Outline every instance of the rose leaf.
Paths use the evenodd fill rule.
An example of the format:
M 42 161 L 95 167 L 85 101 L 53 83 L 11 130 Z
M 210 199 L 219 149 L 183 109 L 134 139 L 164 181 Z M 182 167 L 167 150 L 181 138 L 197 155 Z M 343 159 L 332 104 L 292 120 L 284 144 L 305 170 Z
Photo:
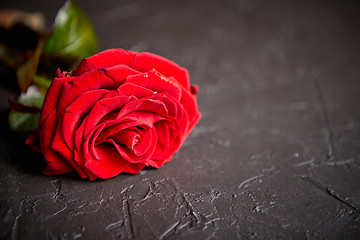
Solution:
M 92 25 L 89 19 L 82 9 L 79 6 L 75 0 L 68 0 L 62 8 L 58 11 L 53 28 L 52 33 L 46 42 L 44 48 L 44 53 L 50 55 L 76 57 L 87 57 L 98 52 L 98 42 Z
M 39 75 L 35 74 L 33 80 L 33 82 L 39 86 L 45 88 L 43 89 L 48 89 L 51 84 L 52 80 L 51 80 L 48 78 L 41 75 Z
M 10 110 L 9 115 L 9 125 L 11 130 L 15 132 L 26 132 L 35 130 L 38 126 L 39 123 L 40 113 L 36 113 L 18 112 L 14 110 Z

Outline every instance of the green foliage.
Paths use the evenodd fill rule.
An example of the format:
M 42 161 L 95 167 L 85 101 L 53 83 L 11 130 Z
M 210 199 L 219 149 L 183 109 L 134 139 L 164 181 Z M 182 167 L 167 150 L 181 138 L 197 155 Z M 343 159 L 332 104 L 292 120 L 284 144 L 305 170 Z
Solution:
M 17 72 L 18 85 L 20 89 L 22 92 L 26 92 L 27 89 L 31 84 L 33 80 L 41 54 L 42 50 L 42 42 L 40 39 L 39 42 L 34 52 L 33 57 L 28 59 L 23 65 L 18 68 L 16 74 Z
M 10 110 L 9 115 L 9 121 L 10 129 L 15 132 L 24 132 L 31 131 L 35 130 L 38 126 L 39 123 L 40 113 L 35 113 L 17 112 L 13 110 Z
M 59 11 L 56 17 L 52 33 L 46 42 L 44 48 L 44 54 L 74 57 L 87 57 L 98 52 L 98 42 L 92 25 L 85 13 L 82 10 L 75 1 L 69 0 Z
M 63 71 L 70 70 L 54 63 L 61 63 L 66 66 L 72 66 L 79 61 L 79 59 L 87 57 L 98 52 L 98 42 L 92 25 L 87 16 L 79 6 L 75 0 L 68 0 L 62 8 L 58 11 L 51 34 L 46 39 L 39 33 L 38 43 L 36 48 L 32 50 L 32 55 L 20 64 L 16 70 L 19 88 L 22 92 L 18 99 L 14 100 L 10 99 L 9 124 L 11 130 L 21 132 L 28 131 L 32 131 L 38 127 L 41 109 L 43 104 L 45 94 L 51 83 L 55 73 L 51 71 L 44 71 L 46 69 L 58 68 L 61 67 Z M 47 66 L 42 72 L 40 66 Z

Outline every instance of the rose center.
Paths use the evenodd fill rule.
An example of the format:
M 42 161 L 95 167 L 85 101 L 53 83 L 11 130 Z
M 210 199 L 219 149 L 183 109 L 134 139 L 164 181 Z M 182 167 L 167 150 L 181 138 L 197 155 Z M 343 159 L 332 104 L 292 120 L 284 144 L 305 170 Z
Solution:
M 119 132 L 115 134 L 109 136 L 109 138 L 113 139 L 117 144 L 120 144 L 125 146 L 131 150 L 132 151 L 134 151 L 136 145 L 141 143 L 143 139 L 144 135 L 142 131 L 135 127 L 127 129 L 126 129 Z

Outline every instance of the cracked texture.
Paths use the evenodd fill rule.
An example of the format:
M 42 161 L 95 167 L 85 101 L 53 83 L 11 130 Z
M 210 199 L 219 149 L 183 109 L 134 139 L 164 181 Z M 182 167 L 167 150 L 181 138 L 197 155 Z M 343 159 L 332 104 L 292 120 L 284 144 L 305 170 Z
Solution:
M 24 145 L 25 134 L 11 134 L 6 127 L 7 97 L 13 92 L 5 82 L 1 86 L 1 119 L 3 128 L 0 139 L 0 239 L 7 239 L 357 239 L 360 235 L 360 107 L 359 54 L 360 31 L 359 4 L 355 1 L 264 1 L 228 0 L 220 1 L 104 0 L 100 6 L 97 1 L 79 1 L 92 20 L 103 48 L 119 47 L 140 51 L 149 51 L 166 57 L 188 68 L 192 81 L 200 86 L 198 101 L 203 117 L 172 162 L 157 170 L 147 168 L 138 175 L 122 174 L 110 180 L 89 182 L 82 180 L 75 174 L 56 176 L 41 176 L 42 158 Z M 30 3 L 10 1 L 0 4 L 1 8 L 17 8 L 43 11 L 50 22 L 59 6 L 49 1 L 34 0 Z M 11 80 L 11 75 L 2 72 L 2 78 Z

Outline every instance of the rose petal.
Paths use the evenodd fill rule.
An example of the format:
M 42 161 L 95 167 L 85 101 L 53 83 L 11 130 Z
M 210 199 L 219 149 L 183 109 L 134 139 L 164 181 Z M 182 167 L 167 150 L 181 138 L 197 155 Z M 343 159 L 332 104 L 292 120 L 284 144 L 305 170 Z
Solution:
M 153 95 L 155 93 L 151 90 L 131 83 L 124 83 L 124 84 L 120 86 L 117 90 L 117 94 L 119 95 L 134 96 L 138 98 L 141 98 L 147 96 Z
M 170 140 L 170 136 L 169 129 L 167 125 L 167 121 L 165 120 L 164 120 L 156 123 L 155 126 L 158 137 L 158 141 L 157 148 L 158 148 L 162 151 L 165 151 L 169 146 Z
M 61 129 L 58 124 L 58 126 L 52 142 L 52 149 L 58 153 L 63 159 L 67 161 L 68 164 L 72 166 L 79 174 L 82 178 L 88 177 L 87 176 L 87 175 L 77 164 L 74 159 L 74 154 L 66 145 L 62 137 L 61 136 Z
M 110 49 L 101 52 L 95 55 L 85 59 L 80 63 L 76 70 L 75 69 L 72 73 L 73 76 L 78 76 L 85 73 L 95 69 L 112 67 L 113 66 L 117 65 L 122 64 L 128 65 L 132 60 L 136 54 L 135 52 L 130 51 L 126 51 L 122 49 Z
M 125 83 L 130 83 L 150 89 L 157 92 L 167 92 L 171 95 L 176 99 L 179 100 L 181 96 L 181 89 L 179 84 L 171 78 L 168 78 L 162 75 L 158 72 L 154 70 L 151 70 L 151 71 L 141 74 L 130 76 L 126 79 Z
M 52 83 L 48 89 L 44 101 L 45 104 L 43 105 L 39 123 L 40 127 L 47 116 L 57 107 L 57 104 L 59 100 L 59 96 L 61 92 L 64 83 L 70 81 L 74 79 L 74 77 L 66 77 L 62 78 L 55 78 L 52 82 Z
M 181 133 L 179 129 L 180 127 L 178 123 L 177 125 L 177 122 L 172 120 L 172 121 L 168 119 L 169 120 L 163 121 L 161 121 L 156 124 L 155 125 L 157 131 L 158 137 L 158 143 L 152 156 L 152 159 L 158 161 L 162 160 L 167 159 L 181 148 L 182 140 L 183 135 Z M 166 139 L 167 138 L 170 140 L 166 141 Z M 171 126 L 171 125 L 175 125 L 176 126 Z
M 112 139 L 116 142 L 116 143 L 125 145 L 128 148 L 132 151 L 134 151 L 134 146 L 138 144 L 138 142 L 141 142 L 144 136 L 144 134 L 138 128 L 134 127 L 121 131 L 116 133 L 108 137 Z M 134 152 L 135 155 L 138 156 L 141 154 L 137 154 Z M 150 145 L 145 146 L 148 148 L 149 146 Z
M 161 160 L 157 160 L 151 159 L 147 161 L 147 164 L 155 168 L 160 168 L 161 166 L 167 162 L 171 161 L 172 158 L 172 154 L 169 158 Z
M 26 139 L 26 144 L 33 148 L 36 151 L 40 153 L 41 153 L 41 150 L 39 145 L 40 131 L 42 129 L 38 128 Z
M 186 139 L 187 137 L 193 129 L 197 123 L 198 123 L 201 117 L 201 113 L 199 112 L 198 112 L 193 119 L 189 124 L 188 131 L 187 129 L 187 133 L 184 137 L 184 139 L 185 141 L 185 137 Z
M 122 171 L 124 172 L 134 174 L 136 174 L 140 172 L 146 165 L 145 163 L 133 163 L 129 165 L 128 166 L 127 168 Z
M 131 62 L 129 66 L 139 71 L 144 72 L 151 71 L 149 70 L 155 69 L 164 75 L 168 77 L 172 76 L 186 89 L 190 89 L 190 81 L 188 71 L 184 68 L 181 67 L 175 63 L 167 59 L 157 55 L 150 53 L 144 52 L 136 55 Z
M 114 81 L 110 78 L 105 75 L 104 71 L 96 70 L 98 71 L 93 71 L 82 75 L 73 79 L 72 81 L 64 83 L 61 91 L 59 99 L 57 103 L 57 118 L 59 118 L 65 109 L 71 105 L 75 100 L 85 92 L 105 88 L 108 86 L 114 85 Z
M 85 165 L 87 169 L 88 169 L 97 176 L 104 179 L 113 177 L 119 174 L 125 170 L 125 169 L 131 164 L 119 156 L 120 155 L 114 150 L 110 152 L 109 153 L 109 157 L 106 158 L 100 161 L 95 159 L 90 156 L 92 155 L 87 155 L 85 162 Z
M 158 100 L 164 103 L 168 111 L 167 119 L 168 118 L 176 119 L 180 126 L 180 131 L 182 135 L 183 135 L 188 132 L 188 117 L 187 112 L 184 108 L 184 106 L 177 101 L 172 96 L 167 93 L 163 92 L 165 93 L 160 93 L 153 96 L 152 99 Z
M 144 139 L 148 145 L 148 147 L 144 153 L 143 155 L 137 156 L 130 150 L 126 147 L 117 143 L 112 139 L 110 138 L 105 140 L 104 142 L 106 143 L 113 144 L 119 154 L 126 160 L 131 163 L 142 163 L 148 160 L 154 152 L 157 140 L 157 136 L 154 128 L 148 128 L 148 129 L 144 131 Z
M 110 156 L 115 156 L 110 154 L 115 150 L 116 151 L 114 146 L 110 144 L 108 144 L 102 143 L 95 146 L 94 147 L 92 151 L 92 153 L 93 157 L 97 160 L 102 160 L 109 157 Z M 119 153 L 116 157 L 120 157 Z
M 127 118 L 135 119 L 137 120 L 133 123 L 135 124 L 137 124 L 133 126 L 145 127 L 147 127 L 149 128 L 153 127 L 153 124 L 165 118 L 160 115 L 149 111 L 137 110 L 138 111 L 134 111 L 126 115 Z
M 136 124 L 137 118 L 133 117 L 127 117 L 119 120 L 103 122 L 105 127 L 104 128 L 99 135 L 100 136 L 97 136 L 95 140 L 95 144 L 100 144 L 103 140 L 111 135 L 115 134 L 124 129 L 132 127 L 137 125 Z
M 82 154 L 83 151 L 82 146 L 82 145 L 84 141 L 84 130 L 86 121 L 88 117 L 89 116 L 86 116 L 76 131 L 74 137 L 75 135 L 75 140 L 74 145 L 75 149 L 75 161 L 77 161 L 79 166 L 84 166 L 83 163 L 78 161 L 78 160 L 82 160 L 81 159 L 77 159 L 76 156 Z
M 96 159 L 89 150 L 94 151 L 94 149 L 91 150 L 90 145 L 93 140 L 90 138 L 97 138 L 92 136 L 97 134 L 104 128 L 104 124 L 96 126 L 91 132 L 85 141 L 83 145 L 85 165 L 87 169 L 88 169 L 96 175 L 101 178 L 109 178 L 117 175 L 122 172 L 127 168 L 130 163 L 121 157 L 117 150 L 113 147 L 108 147 L 107 150 L 105 146 L 99 151 L 105 151 L 101 153 L 103 158 L 100 160 Z M 114 145 L 114 143 L 112 140 L 111 144 Z
M 62 134 L 64 138 L 66 144 L 69 149 L 73 150 L 74 133 L 80 124 L 81 118 L 92 109 L 96 102 L 103 98 L 108 91 L 104 89 L 98 89 L 100 90 L 95 90 L 87 92 L 79 96 L 65 111 L 63 116 L 63 120 L 61 125 L 62 129 Z
M 48 116 L 44 121 L 40 134 L 40 142 L 41 150 L 44 156 L 46 161 L 46 165 L 44 170 L 44 174 L 48 174 L 49 175 L 67 173 L 73 171 L 73 168 L 56 152 L 52 148 L 52 142 L 54 134 L 56 127 L 56 113 L 54 109 Z
M 92 135 L 92 138 L 94 138 L 94 145 L 100 144 L 102 142 L 107 138 L 118 133 L 123 130 L 130 128 L 142 126 L 153 127 L 153 124 L 164 119 L 160 115 L 149 112 L 143 111 L 135 111 L 130 113 L 123 118 L 106 121 L 101 120 L 101 124 L 105 127 L 96 135 Z
M 136 98 L 132 96 L 118 96 L 116 97 L 103 99 L 97 102 L 91 110 L 91 111 L 87 119 L 84 131 L 85 137 L 88 135 L 92 128 L 94 128 L 103 117 L 112 111 L 116 109 L 120 109 L 124 107 L 124 105 L 135 100 Z
M 100 152 L 98 153 L 96 145 L 96 140 L 98 136 L 103 130 L 105 126 L 105 124 L 103 123 L 98 125 L 96 127 L 91 130 L 91 132 L 87 138 L 84 143 L 85 149 L 84 153 L 87 154 L 91 154 L 93 158 L 98 159 L 96 160 L 101 160 L 109 156 L 104 152 Z M 98 154 L 100 153 L 101 155 Z
M 152 99 L 157 100 L 158 100 L 164 103 L 167 109 L 168 113 L 168 115 L 174 117 L 178 117 L 178 108 L 181 107 L 181 106 L 177 100 L 167 92 L 162 92 L 164 93 L 160 93 L 152 97 Z
M 116 89 L 124 82 L 129 73 L 134 73 L 134 70 L 132 70 L 128 67 L 123 65 L 107 69 L 100 69 L 89 72 L 75 78 L 71 81 L 64 83 L 60 96 L 59 100 L 57 104 L 58 108 L 57 112 L 58 116 L 74 101 L 85 92 L 100 89 L 108 89 L 106 90 Z M 118 71 L 117 77 L 111 78 L 114 70 Z
M 106 68 L 104 68 L 104 73 L 110 78 L 114 81 L 118 83 L 123 83 L 125 79 L 129 76 L 134 75 L 140 74 L 142 73 L 126 65 L 120 64 L 122 65 L 117 65 Z
M 185 108 L 188 115 L 189 121 L 189 126 L 188 133 L 189 133 L 199 120 L 201 116 L 200 112 L 199 112 L 197 104 L 196 97 L 189 92 L 182 88 L 182 92 L 180 102 L 184 107 Z
M 137 111 L 146 111 L 159 114 L 160 115 L 166 116 L 168 112 L 166 108 L 165 104 L 158 100 L 154 100 L 146 97 L 141 99 L 130 102 L 123 107 L 119 113 L 116 119 L 120 119 L 125 116 L 132 112 Z
M 85 163 L 84 150 L 82 146 L 84 141 L 83 136 L 84 128 L 87 117 L 85 117 L 84 121 L 80 124 L 79 128 L 76 130 L 75 137 L 74 159 L 81 168 L 88 176 L 90 180 L 94 180 L 98 178 L 98 177 L 89 170 L 86 168 Z

